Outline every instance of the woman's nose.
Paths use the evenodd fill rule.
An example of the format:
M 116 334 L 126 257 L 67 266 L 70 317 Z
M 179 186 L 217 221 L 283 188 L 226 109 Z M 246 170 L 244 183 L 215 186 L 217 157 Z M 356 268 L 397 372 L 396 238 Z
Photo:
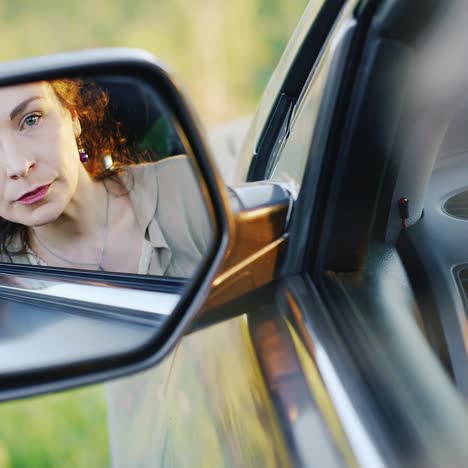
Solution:
M 32 155 L 34 149 L 29 146 L 20 145 L 15 139 L 16 138 L 10 136 L 8 132 L 1 132 L 0 143 L 0 167 L 4 170 L 7 177 L 14 180 L 19 179 L 28 175 L 30 170 L 36 165 L 35 159 Z
M 19 159 L 9 162 L 6 172 L 8 177 L 14 180 L 16 180 L 27 176 L 31 169 L 35 166 L 35 162 L 31 160 L 27 159 Z
M 30 171 L 36 164 L 34 158 L 24 154 L 24 152 L 8 138 L 2 138 L 0 141 L 0 154 L 2 162 L 1 165 L 4 169 L 8 178 L 15 180 L 27 176 Z

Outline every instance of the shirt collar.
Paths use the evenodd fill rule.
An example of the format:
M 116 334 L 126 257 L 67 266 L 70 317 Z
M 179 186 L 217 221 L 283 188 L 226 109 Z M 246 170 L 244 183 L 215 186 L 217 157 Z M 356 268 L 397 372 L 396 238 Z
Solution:
M 147 163 L 128 167 L 121 175 L 121 178 L 128 191 L 138 223 L 143 230 L 146 236 L 153 248 L 157 249 L 161 272 L 153 274 L 161 274 L 166 271 L 171 261 L 172 253 L 161 228 L 156 218 L 156 214 L 158 202 L 157 163 Z

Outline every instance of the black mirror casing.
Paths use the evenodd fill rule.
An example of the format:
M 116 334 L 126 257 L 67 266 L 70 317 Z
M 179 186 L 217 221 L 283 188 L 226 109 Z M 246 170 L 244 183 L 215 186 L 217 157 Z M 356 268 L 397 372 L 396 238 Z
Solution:
M 204 196 L 211 202 L 211 215 L 215 222 L 211 247 L 190 286 L 183 294 L 176 308 L 155 337 L 132 351 L 98 359 L 92 359 L 71 364 L 0 376 L 0 400 L 8 400 L 46 393 L 117 378 L 140 371 L 154 365 L 167 355 L 184 333 L 207 299 L 214 279 L 222 264 L 233 236 L 234 221 L 225 187 L 209 153 L 203 130 L 194 111 L 168 70 L 150 54 L 140 50 L 126 49 L 98 49 L 50 55 L 0 64 L 0 86 L 8 86 L 35 81 L 56 79 L 66 76 L 86 77 L 106 74 L 127 76 L 142 81 L 156 92 L 173 116 L 188 153 L 196 160 Z M 32 267 L 28 269 L 37 277 L 48 274 Z M 22 268 L 15 265 L 10 268 L 18 275 Z M 2 265 L 3 273 L 10 267 Z

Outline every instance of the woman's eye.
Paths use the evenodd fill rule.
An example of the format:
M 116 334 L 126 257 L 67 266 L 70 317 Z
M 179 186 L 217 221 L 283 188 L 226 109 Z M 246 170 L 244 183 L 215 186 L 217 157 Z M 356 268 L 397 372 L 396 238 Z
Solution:
M 33 127 L 38 123 L 41 117 L 41 114 L 36 113 L 38 114 L 33 114 L 29 115 L 24 119 L 22 127 L 24 128 Z

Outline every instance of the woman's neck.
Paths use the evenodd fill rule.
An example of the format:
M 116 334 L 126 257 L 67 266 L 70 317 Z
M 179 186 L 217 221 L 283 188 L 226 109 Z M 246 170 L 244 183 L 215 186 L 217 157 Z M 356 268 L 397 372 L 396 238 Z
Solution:
M 79 256 L 81 248 L 92 247 L 101 248 L 109 221 L 109 195 L 103 182 L 92 179 L 84 169 L 79 178 L 77 188 L 74 195 L 66 207 L 65 211 L 54 221 L 45 225 L 31 228 L 35 237 L 40 239 L 44 244 L 67 253 L 76 246 L 76 252 Z M 79 258 L 76 254 L 73 258 Z

